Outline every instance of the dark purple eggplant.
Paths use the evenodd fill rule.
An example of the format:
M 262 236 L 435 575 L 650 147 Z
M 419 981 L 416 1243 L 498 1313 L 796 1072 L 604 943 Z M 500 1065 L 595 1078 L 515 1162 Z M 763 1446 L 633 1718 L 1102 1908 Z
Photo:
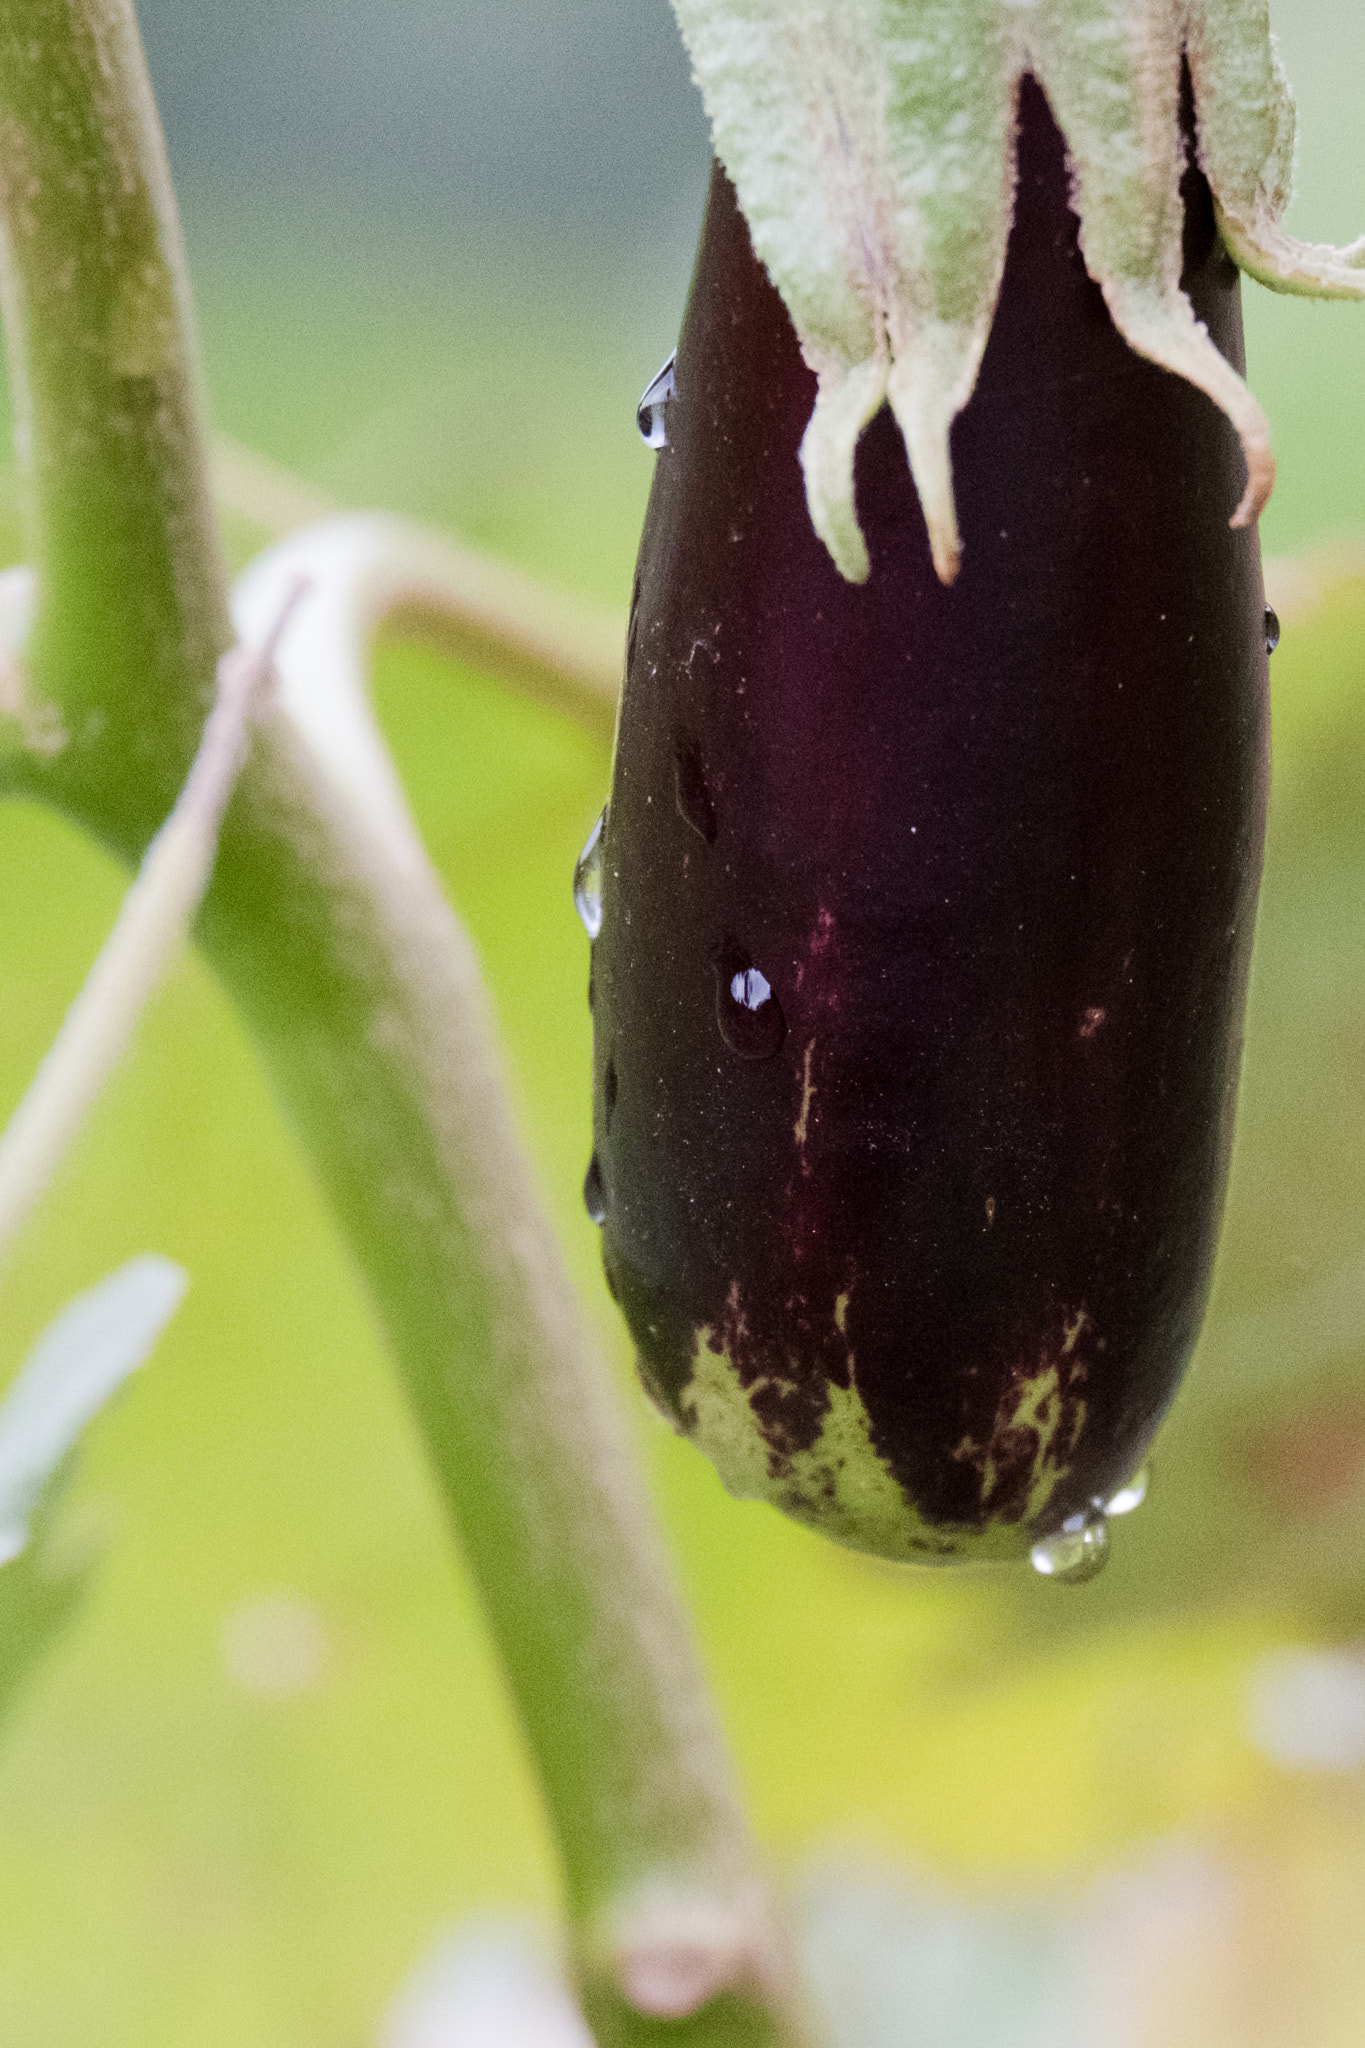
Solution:
M 845 1544 L 906 1560 L 1037 1558 L 1083 1569 L 1103 1545 L 1102 1507 L 1138 1469 L 1191 1355 L 1206 1300 L 1227 1173 L 1267 788 L 1267 646 L 1257 537 L 1228 527 L 1246 475 L 1235 432 L 1207 398 L 1127 348 L 1081 260 L 1061 141 L 1041 91 L 1024 81 L 1017 206 L 1000 303 L 976 390 L 952 434 L 964 566 L 952 588 L 938 583 L 898 431 L 884 410 L 862 436 L 855 489 L 873 572 L 863 587 L 844 582 L 810 526 L 797 454 L 815 386 L 722 172 L 713 181 L 670 393 L 650 414 L 664 432 L 641 547 L 593 947 L 595 1152 L 590 1177 L 609 1283 L 630 1324 L 648 1393 L 741 1496 L 762 1496 Z M 1186 173 L 1185 286 L 1223 353 L 1242 368 L 1238 275 L 1218 240 L 1206 185 Z

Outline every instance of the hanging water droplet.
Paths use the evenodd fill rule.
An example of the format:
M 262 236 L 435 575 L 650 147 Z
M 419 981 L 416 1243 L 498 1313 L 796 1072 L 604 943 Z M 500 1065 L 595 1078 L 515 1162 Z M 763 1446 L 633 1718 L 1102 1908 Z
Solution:
M 598 1156 L 595 1151 L 591 1158 L 583 1186 L 583 1197 L 585 1208 L 591 1222 L 600 1227 L 605 1221 L 607 1205 L 605 1184 Z
M 1278 646 L 1281 635 L 1280 622 L 1275 611 L 1268 604 L 1265 609 L 1264 621 L 1266 648 L 1268 654 L 1273 654 Z
M 1092 1507 L 1067 1519 L 1058 1531 L 1034 1545 L 1029 1555 L 1035 1572 L 1063 1583 L 1081 1583 L 1095 1576 L 1106 1562 L 1108 1546 L 1107 1522 L 1104 1510 Z
M 1106 1517 L 1125 1516 L 1140 1507 L 1146 1499 L 1149 1485 L 1149 1471 L 1144 1466 L 1126 1485 L 1121 1488 L 1106 1502 L 1102 1504 Z
M 646 446 L 656 450 L 667 446 L 666 408 L 675 390 L 675 350 L 646 388 L 637 406 L 637 427 Z
M 786 1020 L 779 1001 L 767 977 L 740 947 L 728 941 L 715 958 L 717 981 L 717 1014 L 720 1033 L 729 1047 L 745 1059 L 762 1060 L 776 1055 L 786 1037 Z
M 699 836 L 709 845 L 714 843 L 717 832 L 717 819 L 697 744 L 693 739 L 679 739 L 675 752 L 675 787 L 676 805 L 680 814 Z
M 576 909 L 590 940 L 596 940 L 601 930 L 602 920 L 603 847 L 609 811 L 604 807 L 592 830 L 575 866 L 573 881 L 573 896 Z

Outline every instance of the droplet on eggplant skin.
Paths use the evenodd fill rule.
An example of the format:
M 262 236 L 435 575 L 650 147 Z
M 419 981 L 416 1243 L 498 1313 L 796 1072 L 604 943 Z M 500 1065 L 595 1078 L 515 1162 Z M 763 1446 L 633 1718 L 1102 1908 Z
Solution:
M 1108 1558 L 1108 1532 L 1106 1515 L 1101 1508 L 1093 1508 L 1069 1518 L 1056 1532 L 1036 1543 L 1029 1552 L 1034 1571 L 1061 1584 L 1083 1584 L 1098 1575 Z
M 602 923 L 602 875 L 604 852 L 603 843 L 608 821 L 608 807 L 603 808 L 576 862 L 573 879 L 573 895 L 575 907 L 590 940 L 597 941 Z
M 1281 635 L 1280 621 L 1274 609 L 1267 604 L 1264 614 L 1265 640 L 1267 655 L 1272 654 L 1277 650 Z
M 676 351 L 669 357 L 647 386 L 637 405 L 637 428 L 647 448 L 656 451 L 668 445 L 667 408 L 674 394 Z
M 716 979 L 716 1013 L 720 1033 L 727 1046 L 745 1060 L 769 1060 L 782 1048 L 787 1029 L 783 1008 L 767 976 L 752 960 L 748 952 L 730 939 L 717 951 L 713 963 Z
M 1136 1511 L 1146 1500 L 1150 1483 L 1150 1474 L 1144 1466 L 1136 1474 L 1105 1501 L 1095 1503 L 1102 1506 L 1107 1517 L 1121 1517 Z
M 584 1206 L 591 1222 L 600 1227 L 605 1220 L 607 1211 L 606 1188 L 598 1155 L 594 1151 L 588 1167 L 583 1186 Z
M 855 480 L 873 571 L 863 587 L 843 583 L 810 527 L 797 457 L 815 387 L 721 173 L 713 183 L 640 555 L 640 625 L 650 670 L 627 677 L 614 766 L 593 1030 L 631 1078 L 613 1113 L 604 1257 L 651 1387 L 739 1494 L 753 1493 L 854 1546 L 913 1561 L 1017 1560 L 1125 1489 L 1174 1394 L 1202 1321 L 1225 1184 L 1267 786 L 1266 632 L 1255 533 L 1228 529 L 1244 473 L 1232 430 L 1203 395 L 1134 356 L 1117 335 L 1077 247 L 1062 147 L 1041 92 L 1022 95 L 1018 201 L 999 309 L 974 396 L 952 433 L 965 559 L 956 585 L 938 584 L 897 426 L 885 410 L 862 435 Z M 1239 295 L 1201 178 L 1187 176 L 1186 288 L 1224 354 L 1241 363 Z M 677 822 L 678 733 L 725 773 L 723 833 L 705 850 Z M 782 1041 L 766 1058 L 738 1057 L 724 1029 L 764 1011 L 758 975 L 783 1013 Z

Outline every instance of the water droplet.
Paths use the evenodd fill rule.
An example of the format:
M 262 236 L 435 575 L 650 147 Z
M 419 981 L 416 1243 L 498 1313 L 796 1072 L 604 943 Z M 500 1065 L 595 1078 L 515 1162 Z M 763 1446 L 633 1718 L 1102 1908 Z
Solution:
M 1149 1471 L 1144 1466 L 1127 1484 L 1118 1490 L 1103 1506 L 1105 1514 L 1109 1517 L 1122 1516 L 1133 1512 L 1143 1504 L 1147 1496 L 1149 1485 Z
M 606 1189 L 598 1155 L 594 1151 L 583 1183 L 583 1198 L 586 1211 L 592 1223 L 600 1227 L 605 1221 L 607 1208 Z
M 1063 1583 L 1081 1583 L 1094 1577 L 1102 1568 L 1107 1559 L 1108 1543 L 1107 1521 L 1103 1510 L 1092 1507 L 1067 1519 L 1058 1531 L 1034 1545 L 1029 1555 L 1035 1572 Z
M 647 447 L 657 450 L 667 445 L 666 409 L 675 389 L 675 350 L 646 388 L 637 406 L 637 424 L 641 437 Z
M 596 940 L 601 930 L 602 920 L 603 846 L 608 819 L 608 809 L 604 807 L 589 836 L 575 867 L 573 882 L 573 896 L 576 909 L 590 940 Z
M 675 784 L 677 810 L 686 821 L 708 845 L 713 844 L 717 833 L 717 819 L 697 744 L 692 739 L 679 740 L 675 753 Z
M 767 977 L 740 947 L 728 941 L 716 956 L 718 1026 L 726 1043 L 741 1057 L 758 1061 L 776 1055 L 786 1037 L 786 1020 L 779 1001 Z
M 1275 611 L 1268 604 L 1265 609 L 1264 622 L 1266 649 L 1268 654 L 1273 654 L 1277 648 L 1281 637 L 1280 622 Z
M 640 577 L 637 571 L 633 586 L 629 614 L 626 659 L 627 674 L 634 665 L 638 637 L 639 619 Z

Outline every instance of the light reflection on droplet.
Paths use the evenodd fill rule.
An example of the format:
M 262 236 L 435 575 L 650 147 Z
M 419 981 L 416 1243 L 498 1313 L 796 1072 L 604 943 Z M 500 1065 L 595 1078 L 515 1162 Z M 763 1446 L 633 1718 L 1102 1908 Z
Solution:
M 591 1222 L 599 1227 L 605 1222 L 607 1210 L 606 1188 L 598 1155 L 594 1151 L 583 1183 L 583 1198 L 586 1211 Z
M 676 388 L 675 365 L 677 355 L 673 352 L 646 388 L 637 406 L 637 427 L 646 446 L 654 450 L 664 448 L 668 442 L 666 412 L 667 406 Z
M 717 981 L 717 1019 L 721 1035 L 732 1051 L 747 1059 L 762 1060 L 777 1054 L 785 1040 L 787 1027 L 784 1012 L 768 978 L 741 948 L 728 941 L 715 958 Z
M 1103 1567 L 1107 1559 L 1108 1545 L 1107 1521 L 1103 1511 L 1093 1507 L 1068 1518 L 1056 1532 L 1035 1544 L 1030 1553 L 1030 1562 L 1037 1573 L 1062 1583 L 1079 1584 L 1093 1578 Z
M 590 940 L 595 940 L 600 933 L 602 921 L 603 843 L 608 821 L 608 809 L 604 807 L 576 863 L 573 880 L 573 896 L 576 909 Z
M 1150 1481 L 1149 1470 L 1144 1466 L 1127 1483 L 1102 1504 L 1106 1515 L 1111 1518 L 1123 1516 L 1133 1512 L 1143 1504 L 1147 1496 Z

